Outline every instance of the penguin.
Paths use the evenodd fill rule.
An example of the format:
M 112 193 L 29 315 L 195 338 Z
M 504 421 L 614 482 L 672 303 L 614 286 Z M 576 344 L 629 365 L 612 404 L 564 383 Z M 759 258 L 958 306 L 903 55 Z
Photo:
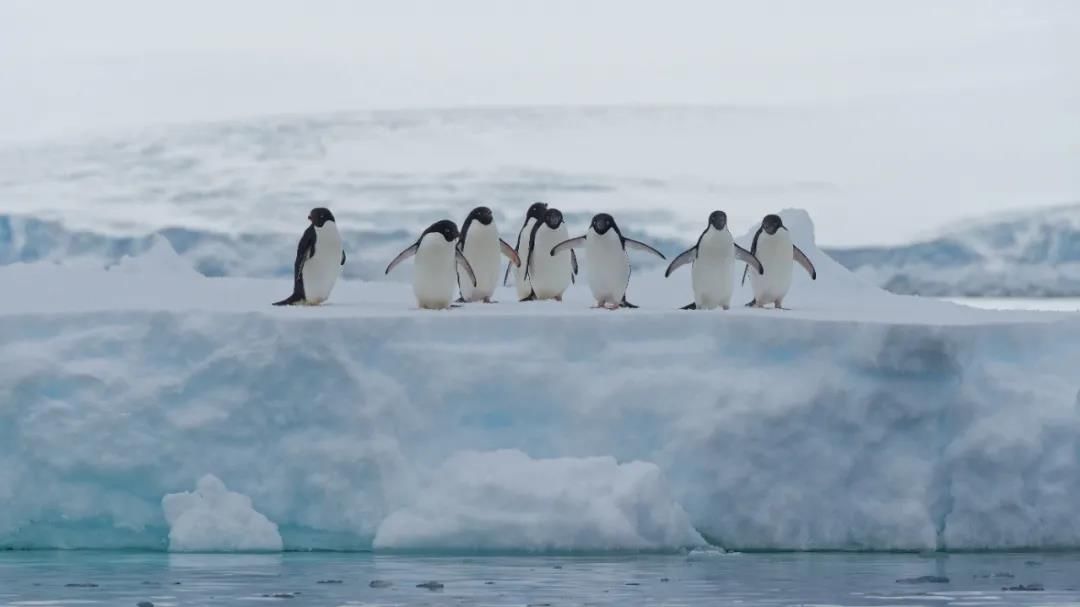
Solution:
M 589 285 L 598 307 L 609 309 L 638 307 L 627 301 L 625 294 L 627 289 L 631 272 L 626 246 L 648 252 L 664 259 L 664 255 L 652 247 L 639 241 L 623 236 L 611 214 L 601 213 L 593 217 L 589 229 L 585 235 L 564 241 L 552 248 L 550 252 L 552 256 L 569 249 L 586 246 L 586 266 Z
M 300 239 L 294 264 L 294 289 L 290 296 L 273 304 L 277 306 L 303 304 L 319 305 L 328 299 L 346 261 L 342 240 L 333 214 L 328 208 L 317 207 L 311 210 L 308 217 L 310 223 Z
M 789 291 L 792 279 L 793 261 L 799 264 L 808 272 L 812 280 L 816 280 L 816 270 L 804 252 L 794 245 L 789 232 L 778 215 L 771 214 L 765 216 L 753 239 L 750 253 L 758 259 L 763 269 L 763 274 L 749 273 L 749 265 L 744 272 L 742 281 L 744 285 L 748 274 L 750 275 L 754 298 L 745 306 L 750 307 L 763 307 L 771 302 L 776 309 L 783 309 L 783 299 Z
M 394 268 L 409 257 L 416 256 L 413 288 L 419 307 L 423 309 L 444 309 L 451 306 L 456 278 L 455 263 L 463 267 L 469 284 L 474 288 L 478 285 L 473 269 L 457 244 L 459 232 L 456 224 L 450 220 L 441 220 L 434 223 L 425 230 L 417 241 L 398 254 L 387 267 L 385 273 L 389 274 Z
M 713 309 L 719 306 L 728 311 L 734 286 L 734 266 L 736 260 L 744 262 L 759 274 L 764 272 L 763 266 L 755 256 L 735 243 L 727 225 L 727 214 L 717 209 L 709 215 L 707 228 L 700 235 L 695 245 L 677 256 L 665 271 L 665 278 L 670 276 L 676 269 L 688 263 L 692 264 L 692 283 L 695 301 L 681 309 Z
M 519 233 L 515 249 L 520 259 L 528 259 L 528 238 L 534 224 L 542 220 L 548 207 L 548 203 L 536 202 L 531 205 L 527 211 L 525 220 Z M 530 286 L 524 277 L 524 271 L 518 266 L 508 265 L 504 279 L 504 287 L 507 283 L 511 269 L 513 266 L 518 300 L 526 300 L 532 291 Z
M 476 276 L 477 285 L 473 287 L 463 266 L 459 264 L 457 268 L 457 275 L 460 294 L 459 303 L 482 301 L 486 303 L 493 303 L 492 297 L 497 285 L 500 263 L 500 253 L 508 258 L 513 266 L 521 266 L 521 260 L 513 247 L 499 237 L 491 208 L 480 206 L 473 209 L 466 218 L 462 226 L 457 246 L 469 261 Z
M 544 255 L 542 251 L 549 251 L 556 245 L 567 240 L 568 234 L 562 213 L 557 209 L 548 207 L 542 220 L 534 223 L 529 235 L 528 248 L 529 252 L 523 279 L 531 287 L 531 292 L 524 300 L 541 300 L 552 299 L 562 302 L 562 295 L 574 280 L 578 270 L 576 255 L 573 250 L 563 251 L 555 255 Z

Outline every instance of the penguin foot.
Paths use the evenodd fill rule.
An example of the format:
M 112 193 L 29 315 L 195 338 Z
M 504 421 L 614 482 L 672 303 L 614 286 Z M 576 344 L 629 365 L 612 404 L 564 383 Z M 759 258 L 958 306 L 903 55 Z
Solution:
M 486 297 L 482 299 L 483 303 L 489 304 L 498 303 L 495 299 L 494 301 L 491 297 Z
M 466 301 L 463 296 L 461 297 L 460 297 L 453 303 L 462 304 L 466 303 Z
M 691 303 L 686 305 L 680 308 L 682 310 L 696 310 L 697 308 L 696 304 L 697 303 L 693 302 Z
M 616 310 L 620 308 L 620 304 L 607 302 L 603 304 L 602 305 L 603 308 L 609 310 Z
M 726 311 L 729 310 L 730 310 L 730 305 L 724 305 L 723 304 L 722 309 Z
M 519 300 L 521 302 L 535 301 L 537 298 L 535 292 L 531 292 L 528 296 Z
M 556 295 L 554 298 L 554 300 L 558 302 L 562 302 L 563 300 L 561 295 Z

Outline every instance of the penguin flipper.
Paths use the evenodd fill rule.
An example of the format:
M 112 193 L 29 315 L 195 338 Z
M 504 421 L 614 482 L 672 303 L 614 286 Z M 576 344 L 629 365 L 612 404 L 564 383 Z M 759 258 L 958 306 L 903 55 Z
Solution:
M 550 255 L 553 256 L 567 249 L 573 249 L 584 245 L 586 241 L 586 236 L 581 236 L 569 239 L 558 244 L 551 250 Z
M 521 267 L 521 260 L 516 250 L 504 240 L 500 238 L 499 243 L 501 253 L 509 259 L 514 266 Z M 509 266 L 508 266 L 506 275 L 504 278 L 504 285 L 509 273 Z
M 579 273 L 579 268 L 576 253 L 572 248 L 571 250 L 571 258 L 572 274 L 572 278 Z
M 534 291 L 530 291 L 529 295 L 519 300 L 520 302 L 524 302 L 533 301 L 537 300 L 537 297 Z
M 760 275 L 764 274 L 763 266 L 754 254 L 741 247 L 737 244 L 734 244 L 736 260 L 737 259 L 746 263 L 748 268 L 752 266 Z
M 640 307 L 627 301 L 625 294 L 619 306 L 623 308 L 636 309 Z
M 343 248 L 342 253 L 341 261 L 340 265 L 345 265 L 346 261 L 346 254 Z
M 749 265 L 748 264 L 745 268 L 744 266 L 744 272 L 741 281 L 740 285 L 745 285 L 748 274 L 749 269 Z
M 417 242 L 400 252 L 390 263 L 385 270 L 385 274 L 389 274 L 397 265 L 416 254 L 419 247 L 420 241 L 418 240 Z
M 802 266 L 811 276 L 812 280 L 816 280 L 816 270 L 811 262 L 804 252 L 793 244 L 793 252 L 794 260 Z
M 670 264 L 664 274 L 665 278 L 669 277 L 672 273 L 680 267 L 689 263 L 695 260 L 697 255 L 697 245 L 679 254 Z
M 523 280 L 528 281 L 533 260 L 536 249 L 535 244 L 537 234 L 540 228 L 545 224 L 541 221 L 537 221 L 533 226 L 529 236 L 529 252 L 525 264 L 525 272 Z
M 472 267 L 463 253 L 459 248 L 455 248 L 455 254 L 458 265 L 465 269 L 472 283 L 473 288 L 477 286 L 477 280 Z
M 529 218 L 526 214 L 526 218 L 518 235 L 516 246 L 514 248 L 515 255 L 518 256 L 518 267 L 520 267 L 520 255 L 517 253 L 520 248 L 522 236 L 525 228 L 528 224 Z M 508 263 L 503 280 L 503 287 L 508 286 L 509 275 L 511 271 L 511 267 Z
M 316 242 L 316 233 L 313 225 L 309 225 L 302 235 L 298 245 L 296 257 L 294 264 L 294 289 L 292 294 L 288 297 L 280 301 L 273 304 L 277 306 L 288 305 L 292 305 L 305 299 L 305 292 L 303 282 L 303 269 L 306 261 L 314 255 Z
M 697 309 L 696 302 L 692 302 L 680 308 L 682 310 L 695 310 Z
M 623 238 L 624 247 L 628 245 L 633 248 L 654 254 L 660 258 L 666 260 L 666 257 L 656 249 L 642 242 L 629 238 Z

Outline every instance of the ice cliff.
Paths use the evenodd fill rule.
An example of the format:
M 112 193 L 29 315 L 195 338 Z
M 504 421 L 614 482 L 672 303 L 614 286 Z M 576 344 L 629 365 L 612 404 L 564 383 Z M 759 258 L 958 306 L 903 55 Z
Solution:
M 130 547 L 188 549 L 272 549 L 274 526 L 285 549 L 466 550 L 676 550 L 708 542 L 732 549 L 947 550 L 1080 547 L 1080 379 L 1080 318 L 1068 314 L 991 312 L 884 293 L 848 273 L 814 247 L 811 222 L 803 213 L 784 213 L 797 241 L 819 266 L 817 283 L 799 275 L 788 302 L 793 311 L 680 312 L 673 308 L 689 301 L 689 271 L 665 281 L 654 269 L 634 273 L 629 291 L 642 310 L 590 311 L 586 287 L 577 285 L 566 303 L 480 305 L 444 312 L 416 312 L 407 286 L 346 281 L 322 308 L 274 309 L 267 304 L 288 291 L 288 281 L 205 277 L 182 270 L 167 247 L 112 270 L 42 263 L 0 267 L 0 458 L 0 547 Z M 177 542 L 185 529 L 248 529 L 215 545 Z M 208 504 L 217 498 L 232 504 L 229 515 Z

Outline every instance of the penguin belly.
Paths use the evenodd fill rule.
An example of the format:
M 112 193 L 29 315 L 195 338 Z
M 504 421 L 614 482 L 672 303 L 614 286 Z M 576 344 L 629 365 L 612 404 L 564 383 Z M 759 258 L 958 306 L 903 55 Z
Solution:
M 474 287 L 468 274 L 460 265 L 456 266 L 457 278 L 462 298 L 469 302 L 479 301 L 493 296 L 500 274 L 501 253 L 498 234 L 494 224 L 484 225 L 477 222 L 470 227 L 463 250 L 463 254 L 470 264 L 475 274 L 477 285 Z
M 543 225 L 537 232 L 535 240 L 535 250 L 530 271 L 530 280 L 532 289 L 538 300 L 551 299 L 562 296 L 571 283 L 572 270 L 570 250 L 561 251 L 554 256 L 550 255 L 552 248 L 570 237 L 564 223 L 557 228 L 553 230 Z
M 764 275 L 760 275 L 751 268 L 749 272 L 754 295 L 754 300 L 758 306 L 777 303 L 785 297 L 791 285 L 793 270 L 793 245 L 787 230 L 779 229 L 776 234 L 770 235 L 763 233 L 759 236 L 756 256 L 761 263 L 764 270 Z
M 593 231 L 588 234 L 586 242 L 586 270 L 590 289 L 598 305 L 610 304 L 615 305 L 620 304 L 624 298 L 630 274 L 629 260 L 619 236 L 613 229 L 600 236 Z
M 315 254 L 303 264 L 302 274 L 304 286 L 305 301 L 310 304 L 320 304 L 328 299 L 335 284 L 340 275 L 343 246 L 340 234 L 334 222 L 328 221 L 321 227 L 315 227 L 316 237 Z
M 729 308 L 734 285 L 734 243 L 729 231 L 725 230 L 718 233 L 711 232 L 705 235 L 698 246 L 697 256 L 691 268 L 693 292 L 697 309 L 713 309 L 717 307 Z
M 454 242 L 448 242 L 437 234 L 430 234 L 422 240 L 415 256 L 413 283 L 413 289 L 419 307 L 425 309 L 444 309 L 449 307 L 453 298 L 456 282 Z
M 518 254 L 522 262 L 522 266 L 512 266 L 515 278 L 516 291 L 519 300 L 523 299 L 529 296 L 532 291 L 531 285 L 524 278 L 526 261 L 529 255 L 529 236 L 537 219 L 530 218 L 525 224 L 522 233 Z

